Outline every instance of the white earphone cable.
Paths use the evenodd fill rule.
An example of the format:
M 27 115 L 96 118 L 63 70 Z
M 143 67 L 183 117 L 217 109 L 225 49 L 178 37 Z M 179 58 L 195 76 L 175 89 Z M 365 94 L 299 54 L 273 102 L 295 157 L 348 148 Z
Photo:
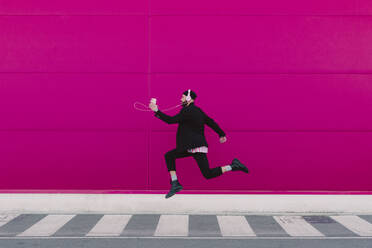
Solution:
M 154 111 L 150 109 L 140 109 L 136 107 L 136 103 L 137 103 L 145 107 L 146 108 L 150 108 L 144 104 L 137 101 L 134 103 L 134 108 L 140 111 Z M 180 105 L 177 105 L 173 107 L 167 109 L 163 109 L 160 111 L 167 111 L 178 107 L 182 105 L 183 104 L 178 104 Z

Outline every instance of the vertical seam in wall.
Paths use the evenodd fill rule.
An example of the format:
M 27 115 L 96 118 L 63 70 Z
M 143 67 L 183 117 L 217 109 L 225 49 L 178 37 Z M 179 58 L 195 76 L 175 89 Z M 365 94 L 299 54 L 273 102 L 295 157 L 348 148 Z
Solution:
M 148 98 L 152 97 L 151 96 L 151 53 L 150 51 L 151 43 L 150 35 L 151 31 L 150 26 L 151 20 L 150 22 L 151 14 L 150 16 L 151 7 L 150 2 L 151 4 L 151 0 L 148 0 L 148 5 L 147 22 L 148 34 L 147 32 L 148 38 L 148 63 L 147 80 L 148 94 Z M 148 121 L 147 130 L 147 180 L 147 185 L 146 189 L 149 190 L 150 188 L 150 154 L 151 128 L 151 121 Z

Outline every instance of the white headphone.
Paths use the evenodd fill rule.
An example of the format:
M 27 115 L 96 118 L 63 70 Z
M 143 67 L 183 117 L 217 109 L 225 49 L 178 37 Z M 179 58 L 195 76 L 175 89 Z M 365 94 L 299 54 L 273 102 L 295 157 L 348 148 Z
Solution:
M 136 101 L 134 104 L 134 108 L 141 111 L 151 111 L 153 110 L 144 109 L 140 109 L 136 107 L 136 104 L 139 104 L 145 107 L 148 107 L 144 104 Z M 186 101 L 188 102 L 192 100 L 191 96 L 190 95 L 191 88 L 190 90 L 189 88 L 188 93 L 186 97 Z M 163 110 L 161 111 L 167 111 L 178 107 L 182 105 L 183 104 L 178 104 L 180 105 L 177 105 L 173 107 Z M 155 101 L 156 103 L 156 100 Z
M 186 100 L 187 102 L 191 101 L 190 90 L 191 92 L 190 88 L 188 91 L 188 95 L 186 96 Z

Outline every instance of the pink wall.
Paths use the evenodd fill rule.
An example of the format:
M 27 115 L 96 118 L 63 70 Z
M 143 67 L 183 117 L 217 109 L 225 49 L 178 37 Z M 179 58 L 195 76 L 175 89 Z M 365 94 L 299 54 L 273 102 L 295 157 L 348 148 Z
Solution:
M 175 147 L 176 125 L 169 125 L 154 117 L 152 112 L 139 112 L 132 107 L 135 101 L 147 103 L 150 97 L 157 97 L 160 110 L 178 104 L 182 92 L 190 87 L 199 95 L 196 103 L 220 125 L 227 135 L 227 143 L 220 144 L 216 133 L 206 126 L 206 135 L 210 150 L 208 156 L 211 167 L 226 165 L 236 156 L 250 168 L 251 174 L 229 173 L 209 181 L 203 178 L 194 160 L 190 157 L 177 160 L 178 176 L 185 189 L 192 193 L 221 192 L 232 193 L 335 192 L 341 193 L 372 192 L 372 4 L 370 0 L 315 0 L 311 1 L 275 0 L 252 1 L 240 0 L 173 1 L 169 0 L 104 1 L 100 0 L 84 1 L 0 0 L 0 166 L 1 170 L 0 191 L 24 192 L 29 191 L 54 192 L 166 192 L 170 186 L 163 153 Z M 167 112 L 171 115 L 178 113 L 178 109 Z

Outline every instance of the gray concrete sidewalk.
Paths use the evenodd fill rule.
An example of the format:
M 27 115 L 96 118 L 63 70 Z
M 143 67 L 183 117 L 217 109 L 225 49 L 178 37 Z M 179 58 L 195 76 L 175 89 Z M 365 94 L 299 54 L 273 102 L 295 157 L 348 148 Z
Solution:
M 285 214 L 331 213 L 338 214 L 372 214 L 372 195 L 297 195 L 292 194 L 284 195 L 256 194 L 237 195 L 219 194 L 177 194 L 168 199 L 164 199 L 164 194 L 21 194 L 0 194 L 0 213 L 84 213 L 91 213 L 118 214 L 122 213 L 133 214 L 221 214 L 238 215 L 255 213 L 262 214 L 280 213 Z

